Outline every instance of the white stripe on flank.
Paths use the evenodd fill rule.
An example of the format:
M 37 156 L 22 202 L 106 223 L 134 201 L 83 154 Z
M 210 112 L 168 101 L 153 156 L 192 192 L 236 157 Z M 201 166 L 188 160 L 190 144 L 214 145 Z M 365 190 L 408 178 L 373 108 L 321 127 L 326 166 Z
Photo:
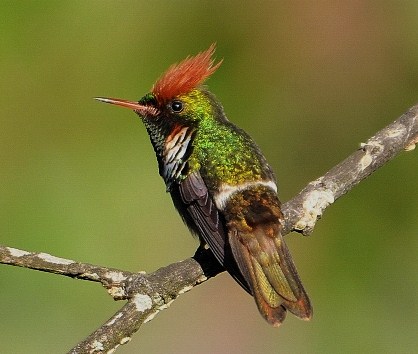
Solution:
M 277 184 L 273 181 L 251 181 L 253 182 L 248 182 L 238 185 L 222 184 L 219 190 L 219 192 L 215 194 L 214 199 L 215 204 L 219 210 L 223 210 L 225 207 L 227 202 L 231 197 L 234 193 L 242 191 L 250 188 L 256 186 L 261 185 L 267 187 L 271 189 L 277 194 Z

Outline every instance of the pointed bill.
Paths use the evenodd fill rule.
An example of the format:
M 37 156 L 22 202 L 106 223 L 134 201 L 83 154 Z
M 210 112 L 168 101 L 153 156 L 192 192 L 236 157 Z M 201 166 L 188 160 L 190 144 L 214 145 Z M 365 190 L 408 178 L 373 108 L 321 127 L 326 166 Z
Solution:
M 158 114 L 158 110 L 154 107 L 140 104 L 139 102 L 136 102 L 122 99 L 114 98 L 95 97 L 94 99 L 98 100 L 98 101 L 111 104 L 116 105 L 134 110 L 137 113 L 143 116 L 147 115 L 151 115 L 154 116 Z

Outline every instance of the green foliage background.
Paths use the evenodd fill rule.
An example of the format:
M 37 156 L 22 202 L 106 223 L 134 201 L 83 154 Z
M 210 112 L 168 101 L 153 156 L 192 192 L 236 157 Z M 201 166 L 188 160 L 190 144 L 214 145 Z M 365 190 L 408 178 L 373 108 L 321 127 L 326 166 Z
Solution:
M 304 186 L 358 148 L 360 143 L 418 102 L 418 3 L 413 1 L 287 2 L 210 1 L 1 1 L 0 18 L 0 244 L 32 251 L 40 251 L 71 259 L 126 269 L 150 271 L 192 255 L 197 245 L 177 215 L 158 174 L 155 158 L 145 130 L 135 114 L 91 100 L 95 96 L 111 96 L 132 99 L 140 98 L 168 66 L 217 42 L 217 56 L 225 61 L 207 84 L 223 103 L 230 119 L 249 132 L 258 142 L 278 174 L 281 200 L 290 199 Z M 130 344 L 118 350 L 122 353 L 259 353 L 411 352 L 417 349 L 418 280 L 417 253 L 418 212 L 417 151 L 401 155 L 331 207 L 309 239 L 296 234 L 287 238 L 304 283 L 314 303 L 314 319 L 307 324 L 290 316 L 280 329 L 269 328 L 258 314 L 252 300 L 225 273 L 186 294 L 134 336 Z M 63 353 L 111 316 L 123 304 L 113 302 L 99 285 L 12 267 L 0 266 L 0 353 Z

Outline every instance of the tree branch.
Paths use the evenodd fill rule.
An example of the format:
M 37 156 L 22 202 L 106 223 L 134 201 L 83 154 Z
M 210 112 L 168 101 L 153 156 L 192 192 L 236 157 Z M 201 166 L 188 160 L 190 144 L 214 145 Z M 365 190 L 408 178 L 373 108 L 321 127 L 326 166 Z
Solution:
M 361 144 L 359 149 L 319 178 L 311 182 L 295 197 L 283 205 L 282 210 L 285 216 L 284 234 L 295 231 L 308 235 L 312 232 L 317 220 L 322 216 L 324 210 L 331 204 L 375 171 L 404 150 L 409 151 L 413 150 L 418 142 L 418 105 L 415 105 L 395 121 L 378 132 L 364 143 Z
M 78 262 L 49 255 L 45 253 L 32 253 L 0 245 L 0 263 L 43 271 L 85 280 L 100 282 L 115 300 L 128 300 L 126 304 L 110 319 L 92 334 L 73 348 L 69 353 L 95 353 L 112 351 L 120 345 L 129 342 L 131 337 L 143 324 L 153 319 L 158 312 L 166 308 L 181 294 L 223 271 L 223 269 L 208 250 L 199 247 L 194 257 L 169 265 L 150 274 L 136 273 Z M 285 218 L 282 234 L 296 231 L 308 236 L 312 232 L 317 221 L 322 215 L 326 208 L 376 170 L 404 150 L 413 150 L 418 142 L 418 105 L 416 105 L 394 122 L 377 133 L 346 159 L 330 170 L 323 176 L 311 182 L 293 199 L 283 204 L 282 208 Z

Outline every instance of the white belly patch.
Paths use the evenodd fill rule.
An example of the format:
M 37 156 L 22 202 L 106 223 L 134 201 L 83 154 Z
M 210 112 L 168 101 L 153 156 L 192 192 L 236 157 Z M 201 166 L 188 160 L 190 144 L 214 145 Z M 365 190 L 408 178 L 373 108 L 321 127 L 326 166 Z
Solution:
M 271 189 L 277 194 L 277 186 L 275 182 L 271 181 L 253 181 L 251 182 L 246 182 L 242 184 L 238 185 L 222 184 L 219 190 L 219 192 L 214 195 L 214 201 L 216 205 L 219 210 L 223 210 L 225 208 L 226 204 L 233 194 L 250 188 L 256 186 L 262 185 Z

